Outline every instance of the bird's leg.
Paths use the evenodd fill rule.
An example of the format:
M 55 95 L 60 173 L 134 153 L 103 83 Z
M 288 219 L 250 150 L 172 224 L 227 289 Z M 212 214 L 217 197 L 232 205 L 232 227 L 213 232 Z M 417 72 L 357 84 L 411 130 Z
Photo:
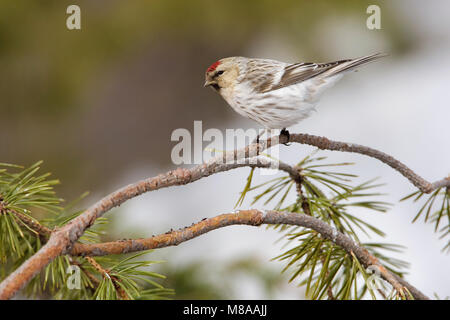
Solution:
M 260 135 L 258 132 L 256 139 L 257 148 L 257 152 L 256 156 L 259 156 L 259 147 L 260 139 Z
M 266 129 L 263 129 L 263 132 L 261 133 L 258 132 L 258 133 L 255 140 L 253 140 L 252 144 L 255 143 L 259 144 L 260 142 L 260 138 L 266 133 Z
M 287 138 L 287 142 L 283 143 L 284 145 L 289 146 L 290 144 L 288 143 L 290 139 L 290 134 L 288 130 L 285 129 L 287 128 L 283 128 L 280 133 L 280 139 L 283 135 L 284 136 Z
M 262 133 L 259 133 L 259 130 L 255 140 L 252 142 L 258 144 L 257 152 L 257 156 L 259 156 L 259 149 L 260 137 L 264 135 L 266 133 L 266 129 L 264 129 Z

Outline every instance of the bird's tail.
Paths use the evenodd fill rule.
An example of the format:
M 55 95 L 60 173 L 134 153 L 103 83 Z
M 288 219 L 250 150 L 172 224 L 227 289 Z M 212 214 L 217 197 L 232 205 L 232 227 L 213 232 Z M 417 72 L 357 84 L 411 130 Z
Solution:
M 325 72 L 322 76 L 329 77 L 336 75 L 340 73 L 350 71 L 364 64 L 366 64 L 383 57 L 387 56 L 389 54 L 383 53 L 378 53 L 370 55 L 354 59 L 346 60 Z

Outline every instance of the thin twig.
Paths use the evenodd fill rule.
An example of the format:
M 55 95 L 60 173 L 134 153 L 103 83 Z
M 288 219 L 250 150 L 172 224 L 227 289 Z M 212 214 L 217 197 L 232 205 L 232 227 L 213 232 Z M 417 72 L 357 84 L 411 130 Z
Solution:
M 37 221 L 29 217 L 28 216 L 17 211 L 12 209 L 6 209 L 21 223 L 22 223 L 29 229 L 34 233 L 45 239 L 49 237 L 52 231 L 52 230 L 45 226 L 41 224 Z
M 120 280 L 116 277 L 110 274 L 110 271 L 105 269 L 96 261 L 91 257 L 86 257 L 86 260 L 101 274 L 103 278 L 108 279 L 110 279 L 118 295 L 121 300 L 130 300 L 130 298 L 123 288 L 119 285 Z
M 14 217 L 17 222 L 24 225 L 28 231 L 39 237 L 42 243 L 45 243 L 50 235 L 52 230 L 41 224 L 36 220 L 20 212 L 9 207 L 7 203 L 4 200 L 3 196 L 0 193 L 0 215 L 9 213 Z
M 98 287 L 100 283 L 100 282 L 92 273 L 85 268 L 82 264 L 71 257 L 69 258 L 70 264 L 71 264 L 78 267 L 88 278 L 90 281 L 92 285 L 92 287 L 89 287 L 93 293 L 95 292 Z
M 296 166 L 292 168 L 297 172 L 297 176 L 291 175 L 291 179 L 295 182 L 297 193 L 300 200 L 300 203 L 304 213 L 310 215 L 311 215 L 311 212 L 308 200 L 305 196 L 303 192 L 303 181 L 307 178 L 303 177 L 300 173 L 301 169 Z
M 331 283 L 327 286 L 327 292 L 328 300 L 336 300 L 333 294 L 333 292 L 332 288 Z M 320 259 L 323 266 L 324 268 L 325 266 L 325 258 L 323 257 Z M 325 278 L 328 278 L 329 276 L 329 270 L 326 270 L 325 274 Z
M 4 214 L 9 213 L 13 215 L 19 222 L 23 224 L 34 233 L 39 235 L 44 238 L 50 236 L 52 230 L 42 225 L 36 220 L 11 208 L 8 205 L 5 201 L 3 196 L 0 193 L 0 214 Z

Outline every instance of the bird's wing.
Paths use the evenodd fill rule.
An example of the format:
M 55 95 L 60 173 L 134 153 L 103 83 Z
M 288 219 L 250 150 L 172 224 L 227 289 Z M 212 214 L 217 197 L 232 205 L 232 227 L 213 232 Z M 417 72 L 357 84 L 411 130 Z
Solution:
M 253 91 L 260 93 L 270 91 L 274 84 L 279 82 L 280 74 L 282 74 L 285 67 L 287 63 L 280 62 L 275 60 L 263 59 L 251 59 L 246 61 L 245 62 L 245 71 L 243 77 L 240 81 L 245 82 L 249 84 Z
M 280 77 L 266 77 L 258 87 L 260 92 L 262 93 L 278 89 L 299 83 L 319 76 L 324 77 L 330 77 L 342 72 L 351 70 L 363 64 L 367 63 L 386 55 L 384 54 L 376 54 L 355 59 L 342 60 L 326 63 L 303 63 L 289 64 L 285 66 Z

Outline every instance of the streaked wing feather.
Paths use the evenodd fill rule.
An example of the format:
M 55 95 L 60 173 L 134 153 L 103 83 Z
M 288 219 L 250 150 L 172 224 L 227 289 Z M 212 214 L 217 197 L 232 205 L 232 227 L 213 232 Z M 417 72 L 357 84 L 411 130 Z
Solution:
M 287 65 L 284 69 L 284 71 L 280 79 L 277 83 L 272 82 L 271 86 L 266 85 L 263 92 L 267 92 L 299 83 L 321 75 L 325 77 L 330 77 L 345 71 L 351 70 L 361 65 L 385 56 L 386 54 L 379 53 L 362 57 L 355 59 L 350 59 L 342 60 L 326 63 L 299 63 Z
M 251 71 L 247 72 L 245 77 L 242 81 L 248 81 L 255 92 L 262 93 L 270 90 L 277 81 L 277 76 L 282 72 L 285 65 L 284 63 L 275 60 L 263 59 L 253 59 L 247 63 L 247 70 Z
M 268 91 L 279 89 L 288 86 L 302 82 L 317 76 L 335 67 L 348 62 L 352 60 L 342 60 L 333 62 L 325 63 L 302 63 L 292 64 L 285 67 L 284 73 L 281 78 L 279 82 L 273 85 Z

